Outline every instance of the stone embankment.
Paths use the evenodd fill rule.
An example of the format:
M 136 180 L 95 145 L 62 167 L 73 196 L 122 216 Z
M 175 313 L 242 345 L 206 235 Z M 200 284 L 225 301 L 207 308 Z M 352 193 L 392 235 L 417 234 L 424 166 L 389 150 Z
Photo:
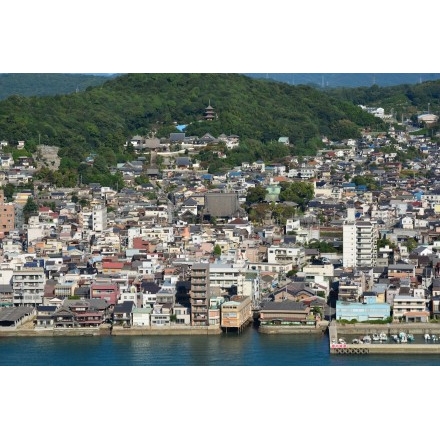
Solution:
M 178 326 L 150 327 L 144 327 L 140 328 L 132 327 L 128 328 L 120 327 L 114 327 L 113 330 L 110 326 L 104 325 L 98 328 L 97 327 L 89 328 L 33 328 L 30 322 L 17 328 L 0 328 L 0 337 L 43 337 L 66 336 L 130 336 L 143 335 L 147 336 L 152 335 L 217 335 L 222 333 L 222 329 L 216 326 L 202 327 Z
M 328 326 L 328 321 L 321 321 L 314 325 L 293 325 L 289 326 L 283 325 L 261 325 L 257 328 L 259 333 L 268 334 L 308 334 L 312 333 L 316 334 L 323 333 L 327 330 Z
M 112 336 L 130 336 L 143 335 L 147 336 L 152 335 L 217 335 L 222 333 L 222 329 L 216 326 L 202 327 L 178 326 L 165 326 L 163 327 L 146 327 L 140 328 L 132 327 L 128 328 L 118 327 L 113 327 L 111 332 Z
M 0 329 L 0 337 L 42 337 L 65 336 L 97 336 L 110 335 L 110 329 L 90 328 L 75 328 L 77 329 L 67 328 L 63 329 L 61 328 L 53 329 L 55 328 L 45 329 L 34 329 L 19 328 L 15 329 Z

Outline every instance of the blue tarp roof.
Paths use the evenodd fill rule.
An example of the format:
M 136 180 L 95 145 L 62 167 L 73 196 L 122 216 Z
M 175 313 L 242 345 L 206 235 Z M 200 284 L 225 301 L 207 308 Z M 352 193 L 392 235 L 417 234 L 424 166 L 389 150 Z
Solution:
M 187 125 L 181 124 L 183 125 L 177 125 L 176 128 L 180 131 L 182 132 L 183 131 L 186 129 Z

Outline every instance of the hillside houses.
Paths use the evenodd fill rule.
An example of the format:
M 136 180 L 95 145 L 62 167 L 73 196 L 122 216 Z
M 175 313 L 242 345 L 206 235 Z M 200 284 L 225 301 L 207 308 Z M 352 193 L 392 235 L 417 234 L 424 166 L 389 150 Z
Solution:
M 110 172 L 121 172 L 127 185 L 123 188 L 108 188 L 94 183 L 75 188 L 47 188 L 15 192 L 14 227 L 4 232 L 0 250 L 0 307 L 23 306 L 36 308 L 37 326 L 97 326 L 109 319 L 118 327 L 221 325 L 221 304 L 228 303 L 234 295 L 248 297 L 255 308 L 265 304 L 262 322 L 302 322 L 309 326 L 317 319 L 318 309 L 328 317 L 355 316 L 352 304 L 364 306 L 373 314 L 373 304 L 386 304 L 375 308 L 397 321 L 424 321 L 439 315 L 440 237 L 440 181 L 437 167 L 439 151 L 435 143 L 413 139 L 399 142 L 399 154 L 389 152 L 389 138 L 403 140 L 403 134 L 345 140 L 340 143 L 331 143 L 315 157 L 289 157 L 283 162 L 247 161 L 218 173 L 209 173 L 198 166 L 197 149 L 207 145 L 221 145 L 224 151 L 239 147 L 239 136 L 222 134 L 216 138 L 209 133 L 195 139 L 176 132 L 165 139 L 135 136 L 130 141 L 136 153 L 136 159 L 117 164 Z M 25 160 L 12 161 L 7 154 L 1 156 L 0 169 L 2 184 L 32 181 L 32 163 Z M 314 195 L 301 212 L 298 203 L 283 199 L 282 186 L 291 182 L 311 183 Z M 24 223 L 19 210 L 30 196 L 38 197 L 39 209 Z M 166 164 L 159 167 L 145 159 L 147 152 L 161 154 Z M 248 193 L 264 188 L 262 202 L 248 203 Z M 411 160 L 397 160 L 409 148 L 415 148 L 421 155 Z M 203 268 L 203 283 L 196 284 L 193 268 Z M 87 203 L 81 204 L 71 198 L 74 193 Z M 288 143 L 288 138 L 280 137 L 279 142 Z

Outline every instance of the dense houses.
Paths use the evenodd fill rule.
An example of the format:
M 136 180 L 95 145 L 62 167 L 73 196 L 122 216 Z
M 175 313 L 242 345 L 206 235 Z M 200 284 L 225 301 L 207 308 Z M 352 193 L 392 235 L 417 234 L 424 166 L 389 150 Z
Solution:
M 136 136 L 129 140 L 138 156 L 136 160 L 119 164 L 112 172 L 121 171 L 126 186 L 118 190 L 96 184 L 82 185 L 76 188 L 46 188 L 14 192 L 14 202 L 8 202 L 0 189 L 0 327 L 17 326 L 25 316 L 33 315 L 37 329 L 97 327 L 107 323 L 123 328 L 184 327 L 192 326 L 241 329 L 257 315 L 261 325 L 315 325 L 319 320 L 427 322 L 440 316 L 440 187 L 439 146 L 429 139 L 390 129 L 389 133 L 373 134 L 365 131 L 363 138 L 335 143 L 322 139 L 327 146 L 314 157 L 287 157 L 283 163 L 245 162 L 226 173 L 213 174 L 202 168 L 195 154 L 200 146 L 223 144 L 230 150 L 239 146 L 239 135 L 223 135 L 216 139 L 208 133 L 200 138 L 188 138 L 182 133 L 171 133 L 168 139 Z M 294 214 L 281 222 L 266 212 L 257 219 L 250 219 L 245 206 L 250 189 L 260 186 L 265 189 L 265 203 L 279 205 L 282 182 L 309 182 L 313 187 L 314 194 L 302 213 L 293 202 Z M 33 163 L 24 157 L 15 162 L 10 154 L 0 154 L 0 185 L 32 181 Z M 25 221 L 22 208 L 30 197 L 51 202 L 41 206 Z M 390 145 L 403 154 L 410 149 L 419 153 L 414 159 L 398 160 Z M 213 108 L 206 108 L 206 118 L 216 118 Z M 148 182 L 139 186 L 135 180 L 146 175 Z M 74 201 L 74 195 L 88 201 L 84 206 Z M 157 167 L 152 158 L 162 157 L 162 165 Z M 288 143 L 290 139 L 280 134 L 279 142 Z M 314 242 L 328 247 L 311 246 Z

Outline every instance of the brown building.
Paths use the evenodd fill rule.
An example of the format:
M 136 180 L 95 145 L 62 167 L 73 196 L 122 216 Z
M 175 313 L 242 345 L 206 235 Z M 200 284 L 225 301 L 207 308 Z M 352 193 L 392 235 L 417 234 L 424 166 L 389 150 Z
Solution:
M 15 223 L 15 214 L 14 207 L 13 203 L 5 203 L 4 197 L 4 193 L 2 189 L 0 189 L 0 237 L 3 237 L 7 233 L 14 229 Z
M 208 314 L 210 295 L 209 263 L 197 263 L 192 265 L 191 272 L 191 291 L 190 295 L 191 303 L 191 326 L 209 326 L 209 314 Z
M 224 302 L 221 306 L 221 327 L 225 329 L 231 328 L 240 330 L 248 323 L 252 320 L 252 301 L 250 296 L 236 295 L 231 297 L 230 301 Z
M 310 307 L 302 302 L 298 302 L 286 300 L 282 302 L 269 302 L 265 304 L 260 311 L 260 325 L 298 325 L 315 324 L 314 319 L 310 319 Z

